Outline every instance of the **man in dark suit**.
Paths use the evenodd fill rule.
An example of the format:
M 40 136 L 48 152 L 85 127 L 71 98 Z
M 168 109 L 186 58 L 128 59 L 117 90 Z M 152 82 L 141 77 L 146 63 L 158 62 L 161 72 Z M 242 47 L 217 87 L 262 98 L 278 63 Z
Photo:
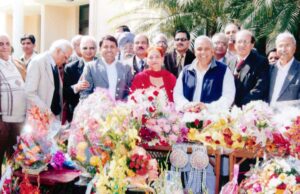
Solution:
M 271 105 L 275 104 L 279 101 L 285 101 L 296 100 L 300 99 L 300 62 L 294 58 L 294 54 L 296 50 L 296 41 L 293 35 L 289 32 L 285 32 L 278 35 L 276 39 L 276 46 L 277 52 L 279 59 L 276 64 L 271 67 L 270 72 L 270 82 L 269 101 Z
M 269 83 L 269 78 L 268 70 L 269 72 L 269 67 L 267 59 L 258 54 L 257 51 L 253 50 L 254 45 L 255 41 L 254 37 L 250 31 L 246 30 L 242 30 L 237 32 L 235 45 L 237 54 L 237 60 L 232 61 L 228 64 L 235 77 L 236 92 L 235 103 L 237 106 L 241 106 L 255 100 L 267 100 Z
M 79 60 L 70 63 L 65 66 L 64 73 L 64 81 L 63 94 L 64 98 L 67 108 L 67 121 L 70 122 L 72 121 L 73 115 L 74 110 L 77 105 L 79 101 L 79 92 L 88 88 L 89 87 L 89 83 L 85 80 L 80 80 L 81 75 L 83 71 L 84 65 L 94 60 L 96 55 L 97 45 L 96 41 L 93 37 L 89 36 L 84 36 L 81 38 L 80 47 L 80 52 L 82 56 Z
M 177 30 L 175 33 L 175 39 L 174 37 L 175 45 L 175 49 L 171 52 L 167 53 L 164 60 L 165 69 L 169 71 L 177 77 L 179 76 L 179 74 L 183 68 L 185 66 L 192 63 L 192 62 L 195 58 L 195 56 L 191 50 L 189 50 L 190 42 L 190 33 L 185 30 Z

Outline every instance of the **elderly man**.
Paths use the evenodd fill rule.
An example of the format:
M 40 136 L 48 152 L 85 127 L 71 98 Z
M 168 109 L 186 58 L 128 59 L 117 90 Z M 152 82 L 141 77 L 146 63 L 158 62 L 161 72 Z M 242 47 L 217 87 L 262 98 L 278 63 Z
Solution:
M 65 66 L 64 73 L 63 94 L 67 108 L 67 121 L 71 122 L 73 117 L 73 112 L 79 101 L 79 92 L 86 89 L 90 86 L 88 82 L 85 80 L 80 80 L 81 75 L 86 64 L 96 60 L 95 55 L 96 55 L 97 45 L 96 41 L 93 37 L 89 36 L 84 36 L 81 38 L 80 47 L 80 51 L 82 55 L 81 59 L 78 60 L 70 63 Z
M 294 54 L 296 50 L 296 41 L 293 35 L 289 32 L 285 32 L 278 35 L 276 39 L 276 46 L 277 52 L 279 59 L 276 64 L 271 67 L 270 72 L 270 80 L 269 101 L 271 105 L 273 105 L 280 101 L 284 101 L 299 100 L 300 98 L 300 62 L 294 58 Z
M 139 34 L 135 36 L 134 41 L 133 50 L 135 54 L 132 58 L 129 59 L 124 61 L 124 65 L 125 64 L 129 65 L 132 69 L 134 75 L 144 70 L 146 66 L 146 56 L 147 50 L 149 46 L 149 40 L 147 36 L 142 34 Z
M 135 35 L 133 33 L 129 32 L 125 32 L 121 33 L 118 39 L 118 44 L 120 52 L 119 55 L 119 60 L 126 60 L 132 58 L 134 56 L 134 52 L 133 47 L 134 39 Z
M 22 46 L 23 54 L 20 58 L 20 59 L 25 65 L 27 67 L 29 63 L 32 59 L 34 57 L 37 55 L 35 51 L 34 51 L 36 39 L 35 39 L 34 35 L 30 34 L 25 34 L 20 40 Z
M 36 105 L 45 110 L 49 110 L 55 115 L 57 119 L 60 119 L 62 108 L 62 81 L 59 73 L 58 68 L 63 66 L 68 60 L 72 53 L 72 47 L 69 41 L 61 39 L 53 42 L 49 50 L 37 56 L 33 59 L 29 65 L 26 79 L 25 90 L 27 95 L 27 99 L 30 105 Z
M 163 53 L 165 54 L 168 48 L 168 40 L 165 34 L 161 33 L 158 34 L 154 37 L 153 42 L 154 45 L 162 48 L 163 49 Z
M 4 157 L 5 151 L 10 159 L 13 153 L 13 145 L 17 143 L 16 139 L 19 134 L 25 119 L 26 105 L 26 99 L 24 87 L 24 81 L 20 72 L 18 68 L 22 68 L 24 73 L 26 68 L 18 65 L 11 57 L 11 44 L 8 36 L 4 34 L 0 34 L 0 140 L 1 144 L 0 149 L 0 164 L 1 166 Z M 1 167 L 0 169 L 0 179 L 1 177 Z
M 225 34 L 223 33 L 217 33 L 213 35 L 212 40 L 214 48 L 214 56 L 216 60 L 221 62 L 225 64 L 227 64 L 227 56 L 226 56 L 228 45 L 228 40 Z
M 77 35 L 73 37 L 71 41 L 72 49 L 73 47 L 73 52 L 71 56 L 68 61 L 68 63 L 79 60 L 81 58 L 80 45 L 81 40 L 82 36 L 83 35 Z
M 174 99 L 177 109 L 181 110 L 202 108 L 208 106 L 229 108 L 232 104 L 234 99 L 235 92 L 234 79 L 230 71 L 225 64 L 215 60 L 213 57 L 213 45 L 212 40 L 205 36 L 201 36 L 196 39 L 194 44 L 195 50 L 196 58 L 191 65 L 186 66 L 180 74 L 177 80 L 176 85 L 174 89 Z
M 255 41 L 253 34 L 248 30 L 242 30 L 236 33 L 236 38 L 235 47 L 237 55 L 237 60 L 229 62 L 229 67 L 233 73 L 235 77 L 236 92 L 235 103 L 237 106 L 241 106 L 255 100 L 267 100 L 268 94 L 269 78 L 268 74 L 269 68 L 268 62 L 266 58 L 260 55 L 255 51 L 253 49 Z
M 180 110 L 195 111 L 205 108 L 229 108 L 233 102 L 235 93 L 234 79 L 230 71 L 226 65 L 218 61 L 213 58 L 213 44 L 210 38 L 206 36 L 200 36 L 196 38 L 194 45 L 196 58 L 193 63 L 185 67 L 178 77 L 174 91 L 174 99 L 176 108 Z M 206 183 L 208 187 L 209 193 L 214 193 L 214 188 L 215 180 L 212 166 L 209 164 L 207 171 L 207 179 Z
M 108 89 L 109 93 L 114 99 L 119 100 L 125 100 L 129 93 L 129 88 L 131 84 L 132 74 L 131 67 L 123 64 L 116 59 L 118 51 L 118 47 L 117 40 L 112 36 L 108 35 L 101 40 L 99 44 L 100 48 L 100 54 L 101 56 L 96 62 L 87 64 L 84 68 L 82 76 L 82 79 L 88 81 L 90 86 L 86 89 L 80 92 L 80 97 L 85 98 L 94 91 L 95 88 L 99 87 Z
M 183 68 L 185 66 L 192 63 L 192 62 L 195 58 L 195 56 L 189 48 L 190 44 L 190 33 L 185 30 L 177 30 L 175 33 L 175 39 L 174 37 L 175 43 L 175 49 L 171 52 L 166 54 L 164 62 L 166 70 L 170 71 L 173 74 L 177 77 Z

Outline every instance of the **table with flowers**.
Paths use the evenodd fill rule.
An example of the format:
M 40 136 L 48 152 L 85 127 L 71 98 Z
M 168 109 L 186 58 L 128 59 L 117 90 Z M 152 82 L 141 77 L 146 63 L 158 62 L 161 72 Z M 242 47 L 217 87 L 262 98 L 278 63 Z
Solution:
M 296 107 L 283 108 L 276 111 L 266 103 L 259 101 L 250 103 L 240 108 L 234 107 L 230 110 L 221 110 L 215 107 L 206 109 L 188 112 L 177 112 L 172 103 L 168 103 L 165 92 L 152 88 L 144 90 L 138 90 L 129 97 L 128 102 L 115 102 L 106 91 L 98 89 L 85 100 L 80 103 L 75 112 L 73 121 L 68 130 L 68 144 L 62 149 L 60 139 L 56 137 L 60 130 L 54 118 L 47 112 L 34 107 L 29 110 L 28 125 L 26 129 L 19 138 L 14 157 L 14 169 L 21 168 L 28 174 L 38 174 L 41 181 L 49 180 L 59 174 L 65 165 L 75 167 L 74 176 L 80 174 L 80 180 L 85 180 L 87 185 L 87 193 L 124 193 L 129 189 L 143 190 L 149 192 L 165 191 L 168 186 L 161 177 L 164 173 L 159 168 L 154 152 L 166 154 L 171 151 L 173 146 L 183 144 L 204 145 L 207 154 L 215 157 L 213 164 L 216 177 L 215 193 L 219 193 L 220 182 L 220 171 L 222 164 L 221 155 L 229 156 L 230 182 L 222 189 L 223 193 L 229 190 L 236 194 L 238 189 L 236 178 L 237 171 L 234 165 L 241 163 L 247 158 L 263 158 L 263 162 L 252 169 L 240 186 L 241 190 L 253 189 L 252 193 L 277 191 L 282 190 L 294 193 L 300 190 L 300 173 L 298 155 L 300 148 L 300 109 Z M 7 173 L 1 181 L 0 188 L 6 188 L 13 173 Z M 14 176 L 23 176 L 20 171 L 16 171 Z M 53 170 L 44 171 L 49 164 Z M 172 188 L 174 192 L 183 188 Z M 63 180 L 53 180 L 53 184 Z

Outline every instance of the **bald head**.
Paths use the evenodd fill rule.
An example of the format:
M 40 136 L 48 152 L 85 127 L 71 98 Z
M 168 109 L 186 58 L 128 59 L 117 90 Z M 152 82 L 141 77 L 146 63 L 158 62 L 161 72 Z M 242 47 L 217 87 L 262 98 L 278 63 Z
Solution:
M 213 45 L 212 40 L 208 37 L 203 35 L 196 38 L 194 44 L 195 51 L 195 55 L 198 61 L 198 66 L 201 66 L 201 68 L 207 68 L 208 66 L 211 62 L 213 55 L 214 51 L 213 50 Z
M 9 58 L 11 54 L 11 45 L 9 36 L 6 34 L 0 34 L 0 58 L 3 60 L 7 61 Z

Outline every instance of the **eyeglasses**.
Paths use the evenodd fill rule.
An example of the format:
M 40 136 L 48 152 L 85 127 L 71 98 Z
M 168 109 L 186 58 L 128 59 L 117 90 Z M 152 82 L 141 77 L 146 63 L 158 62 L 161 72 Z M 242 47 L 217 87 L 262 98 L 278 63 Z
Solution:
M 158 40 L 157 45 L 159 44 L 163 44 L 161 45 L 167 46 L 167 42 L 163 41 L 159 41 Z
M 95 50 L 95 47 L 84 47 L 81 49 L 85 50 L 89 50 L 87 49 L 91 50 Z
M 179 41 L 183 42 L 189 40 L 186 38 L 175 38 L 175 41 Z

